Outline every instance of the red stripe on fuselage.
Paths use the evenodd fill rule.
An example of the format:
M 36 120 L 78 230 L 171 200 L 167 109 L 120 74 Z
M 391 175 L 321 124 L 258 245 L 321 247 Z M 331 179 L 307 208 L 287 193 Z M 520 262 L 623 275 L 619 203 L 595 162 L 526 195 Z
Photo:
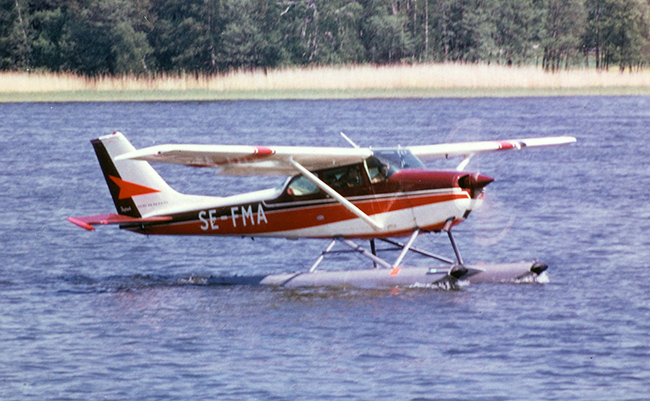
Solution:
M 358 218 L 342 205 L 334 201 L 330 203 L 306 206 L 287 207 L 280 210 L 266 207 L 261 203 L 257 205 L 251 205 L 247 217 L 242 215 L 241 207 L 233 205 L 233 208 L 238 208 L 234 222 L 232 216 L 227 216 L 223 219 L 215 214 L 213 221 L 209 221 L 209 210 L 202 210 L 196 211 L 195 218 L 190 221 L 178 221 L 167 224 L 153 225 L 134 231 L 146 234 L 175 235 L 271 235 L 275 232 L 284 232 L 311 228 L 356 219 Z M 429 193 L 417 194 L 403 194 L 381 199 L 374 198 L 352 202 L 369 216 L 377 214 L 398 211 L 416 207 L 469 198 L 466 192 L 461 193 L 433 194 Z M 445 226 L 443 222 L 430 227 L 421 227 L 430 230 L 439 229 L 438 225 Z M 258 212 L 257 207 L 263 207 L 263 220 Z M 203 212 L 203 221 L 198 217 Z M 224 209 L 230 210 L 230 206 Z M 372 236 L 371 230 L 368 236 Z

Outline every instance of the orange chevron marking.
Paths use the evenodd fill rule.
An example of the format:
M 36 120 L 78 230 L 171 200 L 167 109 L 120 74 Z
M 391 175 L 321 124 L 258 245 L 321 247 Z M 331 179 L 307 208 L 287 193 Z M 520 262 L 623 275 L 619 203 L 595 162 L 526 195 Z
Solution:
M 126 199 L 136 196 L 154 193 L 161 192 L 158 190 L 154 189 L 123 180 L 119 178 L 112 176 L 108 176 L 112 181 L 119 186 L 120 190 L 118 197 L 119 200 Z

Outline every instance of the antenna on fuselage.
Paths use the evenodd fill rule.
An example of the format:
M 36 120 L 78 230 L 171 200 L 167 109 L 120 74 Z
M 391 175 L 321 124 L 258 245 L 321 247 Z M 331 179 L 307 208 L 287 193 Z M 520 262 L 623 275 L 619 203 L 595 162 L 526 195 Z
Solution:
M 355 148 L 359 148 L 359 146 L 354 142 L 345 134 L 342 132 L 340 132 L 340 135 L 349 143 Z

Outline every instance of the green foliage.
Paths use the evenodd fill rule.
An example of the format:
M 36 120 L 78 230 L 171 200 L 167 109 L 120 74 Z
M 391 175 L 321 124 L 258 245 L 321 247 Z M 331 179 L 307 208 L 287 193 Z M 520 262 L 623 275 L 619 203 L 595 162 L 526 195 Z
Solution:
M 40 10 L 35 12 L 33 16 L 32 23 L 35 33 L 33 43 L 34 60 L 33 61 L 36 66 L 52 71 L 59 71 L 64 63 L 63 52 L 61 48 L 63 34 L 69 17 L 60 7 L 53 10 Z
M 433 51 L 434 59 L 439 61 L 472 62 L 493 58 L 493 50 L 495 27 L 492 17 L 492 8 L 488 2 L 478 1 L 468 1 L 472 4 L 456 0 L 443 0 L 435 3 L 430 17 L 432 38 L 434 43 Z
M 223 19 L 221 2 L 216 0 L 152 0 L 152 16 L 154 23 L 149 39 L 153 49 L 153 54 L 158 69 L 166 72 L 196 71 L 213 72 L 218 70 L 217 54 L 219 47 L 219 40 Z
M 547 0 L 546 5 L 546 12 L 547 10 L 545 33 L 543 37 L 544 55 L 544 64 L 545 68 L 555 70 L 559 69 L 563 60 L 567 66 L 573 56 L 574 57 L 580 48 L 581 40 L 584 36 L 584 31 L 586 24 L 586 15 L 583 1 L 579 0 Z
M 152 50 L 147 40 L 145 32 L 136 32 L 132 24 L 126 21 L 121 21 L 111 31 L 112 41 L 111 52 L 114 58 L 112 73 L 123 74 L 127 73 L 136 74 L 141 74 L 147 71 L 147 64 L 146 59 L 151 54 Z
M 407 28 L 408 18 L 402 13 L 398 13 L 395 1 L 389 0 L 377 1 L 373 4 L 369 15 L 363 24 L 364 30 L 364 40 L 370 62 L 381 64 L 398 62 L 412 55 L 413 53 L 414 43 L 412 35 Z
M 498 49 L 497 61 L 508 64 L 523 64 L 528 62 L 536 55 L 536 51 L 544 34 L 543 17 L 544 12 L 542 7 L 531 0 L 503 0 L 495 11 L 496 20 L 495 24 L 496 30 L 494 49 Z
M 587 63 L 603 69 L 613 65 L 630 69 L 650 63 L 650 9 L 648 0 L 0 0 L 0 70 L 19 70 L 71 71 L 87 75 L 111 74 L 210 73 L 235 69 L 249 69 L 296 65 L 323 65 L 359 63 L 383 64 L 428 61 L 475 63 L 524 64 L 540 63 L 549 70 Z
M 31 64 L 32 49 L 31 48 L 32 36 L 29 27 L 29 21 L 30 17 L 24 0 L 0 0 L 0 69 L 27 69 Z
M 622 70 L 627 66 L 631 68 L 648 60 L 648 44 L 649 12 L 647 2 L 639 0 L 620 0 L 609 3 L 610 17 L 605 20 L 603 28 L 603 34 L 606 39 L 603 44 L 603 50 L 607 66 L 611 63 L 619 65 Z
M 224 23 L 219 38 L 221 45 L 217 57 L 220 68 L 243 68 L 250 69 L 274 64 L 273 50 L 264 31 L 265 18 L 268 11 L 267 3 L 254 0 L 229 0 L 224 2 L 223 7 Z
M 588 50 L 592 48 L 597 68 L 608 68 L 613 64 L 617 64 L 622 69 L 627 67 L 631 69 L 635 66 L 640 66 L 650 61 L 650 10 L 647 2 L 640 0 L 588 0 L 586 4 L 588 13 L 583 43 Z

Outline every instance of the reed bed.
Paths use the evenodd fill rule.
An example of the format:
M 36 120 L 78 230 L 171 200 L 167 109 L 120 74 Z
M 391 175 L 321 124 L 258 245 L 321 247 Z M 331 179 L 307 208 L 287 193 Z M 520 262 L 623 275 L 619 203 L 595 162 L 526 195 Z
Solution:
M 10 72 L 0 73 L 0 92 L 6 98 L 12 94 L 34 94 L 72 92 L 153 92 L 163 94 L 167 92 L 202 91 L 216 95 L 237 92 L 246 98 L 246 93 L 275 92 L 282 98 L 282 93 L 301 91 L 328 91 L 332 92 L 379 91 L 396 92 L 418 90 L 432 92 L 450 90 L 551 90 L 555 90 L 637 88 L 643 90 L 650 90 L 650 72 L 643 70 L 631 73 L 614 70 L 600 72 L 592 69 L 566 70 L 549 73 L 538 67 L 509 67 L 497 65 L 471 64 L 418 64 L 412 65 L 374 66 L 369 65 L 333 67 L 285 68 L 269 70 L 242 70 L 213 75 L 195 75 L 189 74 L 148 76 L 103 76 L 91 78 L 68 73 L 24 73 Z

